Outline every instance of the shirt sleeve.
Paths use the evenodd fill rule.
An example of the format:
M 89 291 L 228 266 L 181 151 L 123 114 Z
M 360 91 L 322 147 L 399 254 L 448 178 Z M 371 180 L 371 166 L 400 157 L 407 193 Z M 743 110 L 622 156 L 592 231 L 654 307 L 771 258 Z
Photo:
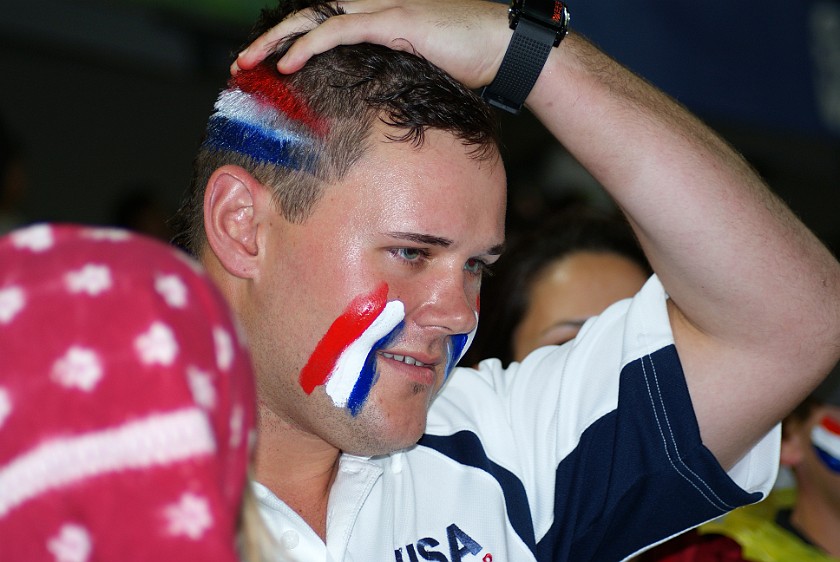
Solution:
M 519 479 L 527 497 L 538 559 L 618 560 L 740 506 L 760 500 L 772 487 L 778 466 L 780 432 L 777 426 L 727 474 L 702 442 L 668 319 L 665 290 L 654 275 L 636 297 L 618 303 L 586 324 L 577 338 L 565 345 L 542 348 L 504 370 L 497 360 L 483 361 L 478 371 L 465 370 L 455 373 L 430 412 L 429 432 L 475 432 L 488 458 Z

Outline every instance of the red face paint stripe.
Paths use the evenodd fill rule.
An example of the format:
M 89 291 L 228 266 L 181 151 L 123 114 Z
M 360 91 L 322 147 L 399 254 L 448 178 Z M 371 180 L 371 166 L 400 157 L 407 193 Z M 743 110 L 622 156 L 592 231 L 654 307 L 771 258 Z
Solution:
M 825 416 L 821 421 L 821 425 L 833 433 L 840 435 L 840 423 L 832 418 L 827 416 Z
M 299 122 L 307 127 L 318 136 L 323 137 L 326 133 L 326 126 L 323 119 L 319 118 L 300 97 L 295 94 L 284 82 L 278 80 L 276 71 L 265 66 L 261 65 L 251 70 L 238 72 L 229 82 L 230 88 L 237 88 L 246 93 L 259 96 L 293 121 Z
M 363 334 L 385 307 L 387 300 L 388 286 L 384 282 L 370 294 L 357 297 L 350 303 L 343 314 L 335 320 L 316 347 L 309 360 L 302 370 L 300 376 L 300 383 L 304 391 L 309 395 L 318 386 L 326 383 L 337 360 L 341 354 L 349 345 Z

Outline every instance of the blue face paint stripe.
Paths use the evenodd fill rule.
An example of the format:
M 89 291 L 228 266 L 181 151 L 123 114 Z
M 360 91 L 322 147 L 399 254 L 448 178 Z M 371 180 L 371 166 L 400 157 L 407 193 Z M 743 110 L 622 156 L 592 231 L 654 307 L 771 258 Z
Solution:
M 377 341 L 368 354 L 358 379 L 351 392 L 348 398 L 347 406 L 352 416 L 356 416 L 366 401 L 372 388 L 379 376 L 376 368 L 377 354 L 379 350 L 390 344 L 403 329 L 404 322 L 400 322 L 389 334 Z
M 814 449 L 818 457 L 831 471 L 836 473 L 840 473 L 840 459 L 838 459 L 833 456 L 819 447 L 814 444 Z
M 378 378 L 378 373 L 376 369 L 376 355 L 373 350 L 366 358 L 365 363 L 353 388 L 347 400 L 347 406 L 352 416 L 356 416 L 359 412 L 366 401 L 372 387 Z
M 209 147 L 236 152 L 250 156 L 258 161 L 269 162 L 294 170 L 310 170 L 312 163 L 303 157 L 302 142 L 299 138 L 283 136 L 276 131 L 266 129 L 244 122 L 232 120 L 221 116 L 212 116 L 209 121 L 207 131 L 207 136 L 203 144 Z
M 447 378 L 454 368 L 458 360 L 459 360 L 468 340 L 469 334 L 457 334 L 450 337 L 450 344 L 448 347 L 448 355 L 447 359 L 446 372 L 445 374 Z

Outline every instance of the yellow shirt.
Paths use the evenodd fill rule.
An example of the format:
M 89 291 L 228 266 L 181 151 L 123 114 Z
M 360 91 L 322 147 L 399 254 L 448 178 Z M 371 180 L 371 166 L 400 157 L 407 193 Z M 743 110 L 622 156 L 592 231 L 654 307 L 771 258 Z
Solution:
M 774 519 L 779 510 L 792 507 L 795 500 L 795 489 L 782 489 L 772 492 L 764 501 L 737 509 L 721 518 L 702 525 L 699 529 L 700 534 L 720 534 L 730 537 L 741 545 L 743 559 L 755 562 L 840 562 L 840 559 L 830 556 L 803 542 L 800 538 L 777 524 Z

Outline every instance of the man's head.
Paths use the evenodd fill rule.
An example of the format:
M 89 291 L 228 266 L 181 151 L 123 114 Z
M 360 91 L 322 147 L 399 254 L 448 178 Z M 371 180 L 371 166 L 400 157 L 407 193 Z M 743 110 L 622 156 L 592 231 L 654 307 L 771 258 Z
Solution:
M 782 464 L 790 467 L 794 472 L 801 498 L 816 498 L 821 502 L 830 506 L 834 513 L 840 514 L 840 364 L 838 364 L 819 387 L 785 419 L 783 425 Z
M 220 96 L 196 164 L 193 197 L 187 208 L 191 249 L 200 256 L 238 314 L 250 341 L 255 363 L 264 425 L 275 419 L 351 453 L 379 454 L 412 444 L 422 433 L 427 408 L 476 326 L 481 266 L 496 259 L 504 232 L 504 174 L 498 152 L 494 118 L 480 98 L 416 55 L 371 45 L 340 47 L 311 59 L 303 69 L 288 77 L 276 73 L 273 56 L 255 70 L 239 72 Z
M 387 123 L 389 139 L 422 146 L 427 129 L 444 130 L 459 138 L 477 160 L 497 159 L 499 142 L 496 122 L 489 108 L 475 94 L 421 57 L 376 45 L 341 46 L 313 58 L 303 69 L 291 75 L 280 75 L 274 65 L 298 37 L 292 36 L 277 44 L 275 52 L 252 71 L 239 71 L 218 98 L 194 166 L 190 195 L 180 212 L 182 228 L 178 241 L 197 254 L 204 244 L 203 213 L 204 188 L 213 172 L 224 164 L 236 164 L 273 189 L 279 210 L 289 221 L 304 221 L 327 184 L 341 179 L 367 148 L 371 130 L 377 122 Z M 279 8 L 263 12 L 246 44 L 289 14 L 312 2 L 282 2 Z M 342 13 L 326 4 L 316 4 L 316 18 L 323 19 Z

